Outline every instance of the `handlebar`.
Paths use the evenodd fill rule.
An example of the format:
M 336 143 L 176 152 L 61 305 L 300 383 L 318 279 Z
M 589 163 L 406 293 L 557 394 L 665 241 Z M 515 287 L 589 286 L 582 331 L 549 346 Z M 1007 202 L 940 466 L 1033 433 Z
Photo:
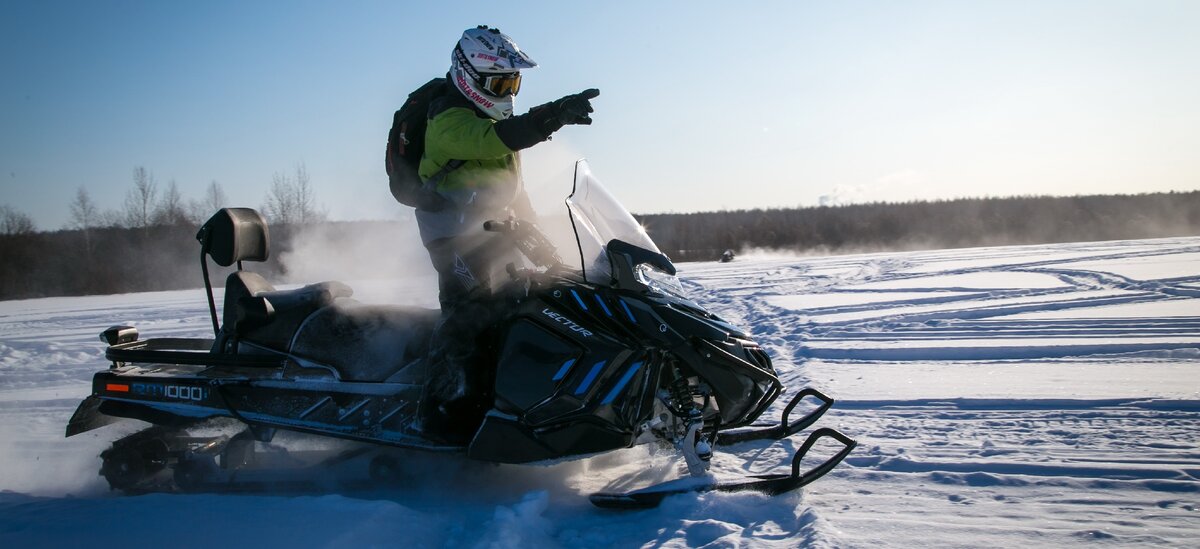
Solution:
M 540 267 L 554 267 L 562 265 L 562 259 L 558 256 L 556 248 L 534 223 L 526 222 L 516 219 L 509 219 L 504 221 L 490 220 L 483 222 L 484 231 L 507 235 L 513 243 L 531 262 Z

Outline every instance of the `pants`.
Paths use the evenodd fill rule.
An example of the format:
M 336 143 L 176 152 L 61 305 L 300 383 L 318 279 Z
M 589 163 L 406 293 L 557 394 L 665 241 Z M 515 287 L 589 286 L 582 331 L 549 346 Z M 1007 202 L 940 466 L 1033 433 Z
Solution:
M 481 233 L 476 235 L 454 237 L 435 240 L 426 245 L 432 263 L 438 274 L 439 284 L 439 300 L 444 317 L 459 304 L 469 300 L 489 299 L 493 288 L 492 281 L 494 276 L 503 276 L 505 264 L 516 260 L 514 247 L 506 240 L 493 233 Z
M 421 405 L 422 422 L 426 430 L 440 431 L 442 435 L 469 436 L 491 404 L 480 398 L 488 393 L 485 386 L 491 379 L 487 361 L 477 355 L 477 339 L 483 330 L 498 321 L 504 313 L 492 297 L 494 277 L 503 277 L 506 264 L 514 260 L 516 251 L 506 240 L 491 233 L 435 240 L 426 245 L 439 279 L 439 299 L 443 316 L 434 331 Z

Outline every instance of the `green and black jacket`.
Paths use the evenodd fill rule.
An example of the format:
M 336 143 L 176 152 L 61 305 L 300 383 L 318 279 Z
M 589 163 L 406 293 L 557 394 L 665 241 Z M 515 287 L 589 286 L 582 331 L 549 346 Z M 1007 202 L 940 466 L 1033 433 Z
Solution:
M 504 219 L 511 215 L 530 220 L 533 214 L 522 184 L 519 151 L 548 139 L 548 132 L 543 132 L 528 113 L 500 121 L 494 120 L 479 110 L 448 81 L 446 92 L 431 103 L 424 155 L 421 160 L 418 172 L 422 180 L 427 181 L 451 160 L 462 160 L 463 164 L 445 175 L 436 187 L 437 191 L 450 200 L 453 206 L 438 212 L 416 211 L 423 243 L 482 230 L 482 222 L 491 219 Z

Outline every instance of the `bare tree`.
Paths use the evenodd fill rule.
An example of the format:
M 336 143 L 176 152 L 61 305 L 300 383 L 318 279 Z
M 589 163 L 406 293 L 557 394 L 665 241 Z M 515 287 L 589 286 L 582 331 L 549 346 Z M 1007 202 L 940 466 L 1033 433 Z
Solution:
M 89 263 L 92 258 L 93 248 L 91 236 L 92 229 L 98 226 L 101 220 L 99 211 L 86 189 L 81 186 L 77 191 L 74 201 L 70 205 L 71 218 L 70 227 L 80 230 L 84 238 L 84 245 L 85 255 Z
M 67 227 L 86 231 L 99 226 L 101 220 L 101 215 L 96 205 L 85 188 L 81 186 L 78 189 L 74 201 L 70 204 L 71 220 Z
M 303 224 L 324 221 L 325 215 L 317 209 L 315 202 L 315 193 L 304 165 L 297 165 L 294 180 L 285 174 L 279 173 L 274 174 L 272 185 L 268 193 L 263 209 L 272 223 L 285 224 Z
M 109 209 L 103 211 L 99 216 L 98 227 L 115 228 L 123 228 L 126 222 L 124 214 L 117 210 Z
M 154 225 L 189 225 L 194 224 L 195 220 L 193 216 L 189 211 L 175 181 L 171 180 L 161 199 L 156 205 L 154 215 Z
M 300 163 L 296 168 L 296 180 L 295 191 L 297 210 L 299 217 L 298 222 L 303 224 L 312 223 L 323 221 L 325 216 L 317 210 L 315 199 L 315 193 L 304 165 Z
M 202 199 L 189 201 L 188 209 L 193 220 L 198 223 L 202 222 L 214 213 L 222 208 L 227 207 L 229 200 L 220 185 L 214 179 L 206 189 Z
M 227 196 L 218 182 L 214 180 L 210 183 L 205 192 L 204 197 L 201 203 L 206 215 L 210 214 L 228 205 L 229 201 Z
M 262 209 L 270 221 L 275 224 L 293 224 L 297 215 L 295 211 L 296 207 L 295 188 L 286 174 L 276 173 Z
M 0 235 L 13 236 L 29 234 L 35 232 L 35 226 L 31 217 L 7 205 L 2 205 L 0 208 Z
M 134 188 L 127 192 L 123 214 L 126 226 L 133 228 L 146 229 L 154 223 L 157 192 L 157 185 L 152 175 L 143 166 L 137 166 L 133 172 Z

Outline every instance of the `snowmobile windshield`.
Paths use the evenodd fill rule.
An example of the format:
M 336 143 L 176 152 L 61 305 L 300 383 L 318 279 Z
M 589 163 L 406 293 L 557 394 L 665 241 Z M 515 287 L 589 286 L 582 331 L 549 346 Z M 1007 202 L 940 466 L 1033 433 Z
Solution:
M 585 160 L 580 160 L 576 163 L 573 191 L 566 200 L 575 234 L 585 280 L 592 282 L 608 282 L 613 276 L 613 269 L 607 250 L 608 243 L 615 239 L 656 254 L 662 253 L 640 224 L 607 190 L 594 176 Z M 646 285 L 660 292 L 682 295 L 682 287 L 676 277 L 648 264 L 643 263 L 637 267 L 637 276 Z

